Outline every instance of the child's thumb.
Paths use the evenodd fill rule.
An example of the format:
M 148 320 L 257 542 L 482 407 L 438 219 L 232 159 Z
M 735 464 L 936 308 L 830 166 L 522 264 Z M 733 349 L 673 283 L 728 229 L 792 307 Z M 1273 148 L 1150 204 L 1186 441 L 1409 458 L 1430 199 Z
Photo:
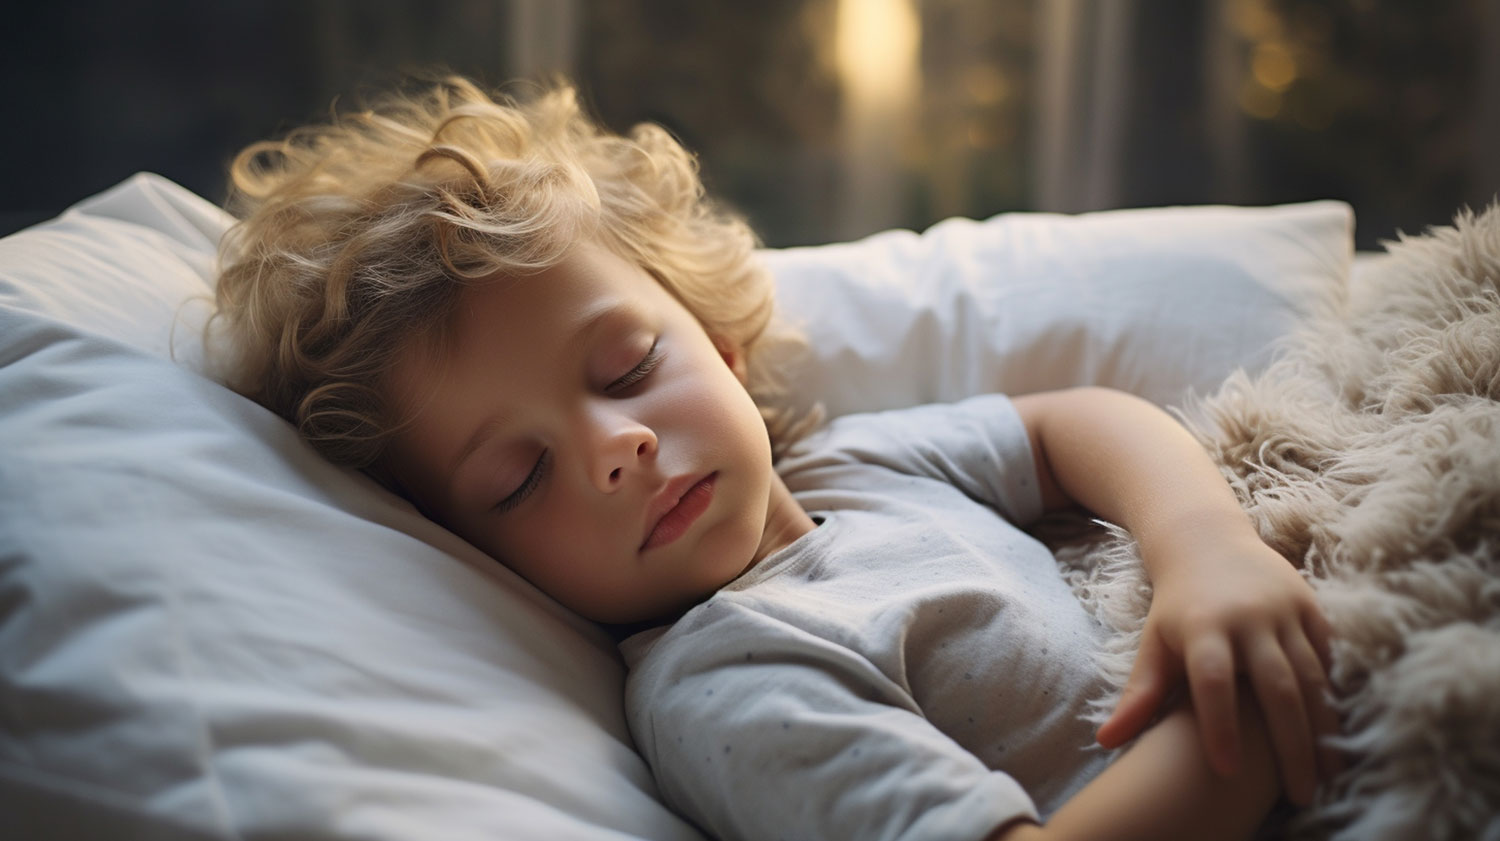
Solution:
M 1154 635 L 1147 633 L 1142 639 L 1141 647 L 1115 709 L 1096 733 L 1097 740 L 1104 747 L 1114 749 L 1135 737 L 1151 719 L 1166 696 L 1168 683 L 1166 647 Z

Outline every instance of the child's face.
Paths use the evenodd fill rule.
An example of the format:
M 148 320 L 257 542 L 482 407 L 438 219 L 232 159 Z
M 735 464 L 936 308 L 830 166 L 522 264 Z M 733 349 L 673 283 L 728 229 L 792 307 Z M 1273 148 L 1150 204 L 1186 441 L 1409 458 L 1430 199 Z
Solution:
M 494 280 L 465 290 L 442 352 L 409 351 L 391 378 L 391 396 L 415 418 L 397 434 L 385 466 L 424 512 L 503 562 L 567 606 L 599 622 L 627 622 L 660 617 L 689 606 L 732 579 L 759 557 L 774 482 L 768 435 L 758 411 L 733 369 L 735 349 L 718 347 L 692 315 L 645 271 L 598 245 L 582 244 L 559 264 L 538 275 Z

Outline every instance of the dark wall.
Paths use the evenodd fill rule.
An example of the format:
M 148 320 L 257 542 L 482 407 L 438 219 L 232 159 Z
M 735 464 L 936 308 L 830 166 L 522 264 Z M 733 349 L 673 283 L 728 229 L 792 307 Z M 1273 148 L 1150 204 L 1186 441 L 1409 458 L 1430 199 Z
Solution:
M 181 0 L 169 1 L 71 0 L 67 2 L 24 4 L 12 10 L 0 41 L 0 57 L 13 119 L 1 144 L 0 207 L 6 231 L 53 215 L 68 205 L 143 169 L 157 172 L 216 202 L 222 202 L 227 164 L 239 148 L 325 114 L 335 98 L 393 79 L 400 70 L 444 64 L 492 84 L 502 81 L 505 5 L 485 2 L 416 3 L 387 0 Z
M 156 171 L 220 203 L 226 163 L 240 147 L 325 114 L 332 101 L 392 81 L 402 70 L 444 66 L 491 84 L 502 83 L 515 65 L 507 51 L 512 10 L 507 0 L 76 0 L 9 4 L 0 31 L 0 58 L 10 115 L 0 146 L 0 234 L 41 220 L 139 170 Z M 1234 185 L 1213 177 L 1204 120 L 1206 88 L 1193 69 L 1201 63 L 1205 3 L 1140 1 L 1133 31 L 1135 61 L 1121 206 L 1216 202 L 1263 204 L 1329 196 L 1355 204 L 1360 247 L 1448 220 L 1459 204 L 1484 205 L 1500 186 L 1497 114 L 1500 95 L 1500 0 L 1264 0 L 1228 3 L 1225 8 L 1259 8 L 1275 18 L 1281 40 L 1304 53 L 1305 75 L 1286 92 L 1284 110 L 1251 124 Z M 616 131 L 645 118 L 665 123 L 699 153 L 708 186 L 745 211 L 770 246 L 830 240 L 839 189 L 838 82 L 826 52 L 836 0 L 577 0 L 575 73 L 594 111 Z M 953 212 L 973 216 L 1037 208 L 1031 185 L 1032 68 L 1040 61 L 1029 36 L 1040 0 L 920 0 L 925 29 L 926 90 L 914 140 L 900 161 L 909 191 L 904 224 L 920 229 Z M 965 100 L 966 62 L 986 63 L 1006 78 L 1012 95 L 1006 100 Z M 967 35 L 971 52 L 959 54 L 952 43 Z

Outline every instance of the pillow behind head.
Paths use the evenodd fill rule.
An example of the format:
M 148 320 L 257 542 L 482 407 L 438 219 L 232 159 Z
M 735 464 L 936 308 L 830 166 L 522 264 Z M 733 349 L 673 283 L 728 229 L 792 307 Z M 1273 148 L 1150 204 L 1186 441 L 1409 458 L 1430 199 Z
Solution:
M 1187 207 L 1111 211 L 1070 216 L 1035 213 L 1002 214 L 985 221 L 950 219 L 922 233 L 887 231 L 857 242 L 762 252 L 778 283 L 779 309 L 809 340 L 810 354 L 790 363 L 792 402 L 822 401 L 830 415 L 953 400 L 990 391 L 1020 394 L 1079 385 L 1106 385 L 1136 394 L 1162 405 L 1178 403 L 1190 392 L 1209 393 L 1237 366 L 1255 370 L 1268 363 L 1276 341 L 1306 319 L 1340 304 L 1352 261 L 1352 210 L 1342 202 L 1323 201 L 1275 208 Z
M 76 204 L 57 217 L 0 240 L 0 306 L 40 314 L 163 357 L 172 357 L 198 371 L 203 363 L 201 329 L 212 305 L 217 240 L 233 221 L 229 215 L 178 185 L 153 174 L 140 173 L 101 193 Z

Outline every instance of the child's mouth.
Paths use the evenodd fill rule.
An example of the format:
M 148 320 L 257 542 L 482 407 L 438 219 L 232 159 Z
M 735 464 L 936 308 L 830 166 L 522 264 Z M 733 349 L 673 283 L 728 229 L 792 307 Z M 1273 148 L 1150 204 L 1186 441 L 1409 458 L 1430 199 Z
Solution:
M 673 507 L 660 517 L 641 547 L 641 552 L 672 543 L 684 534 L 707 509 L 712 501 L 717 472 L 708 475 L 687 489 Z

